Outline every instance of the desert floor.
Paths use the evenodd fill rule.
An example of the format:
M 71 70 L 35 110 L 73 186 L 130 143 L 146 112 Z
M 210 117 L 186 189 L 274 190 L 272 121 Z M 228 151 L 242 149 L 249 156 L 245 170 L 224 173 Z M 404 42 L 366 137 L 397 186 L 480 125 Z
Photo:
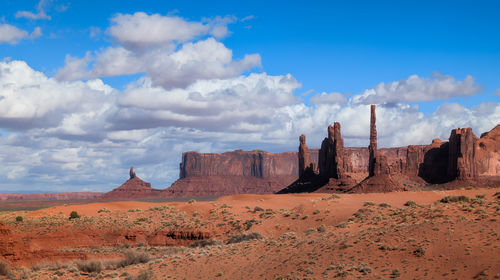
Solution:
M 0 277 L 15 279 L 334 279 L 500 279 L 500 188 L 444 191 L 429 191 L 362 194 L 339 194 L 238 195 L 222 197 L 212 201 L 164 202 L 159 203 L 128 201 L 55 206 L 34 211 L 0 211 L 0 259 Z M 76 211 L 81 217 L 69 220 L 71 211 Z

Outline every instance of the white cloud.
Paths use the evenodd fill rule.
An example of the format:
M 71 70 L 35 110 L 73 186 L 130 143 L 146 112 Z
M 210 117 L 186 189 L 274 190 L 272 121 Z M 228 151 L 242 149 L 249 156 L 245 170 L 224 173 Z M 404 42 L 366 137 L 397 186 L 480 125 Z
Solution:
M 184 42 L 194 39 L 199 36 L 207 34 L 210 30 L 210 26 L 197 22 L 191 22 L 187 21 L 182 18 L 174 16 L 163 16 L 159 14 L 155 14 L 149 15 L 142 12 L 137 12 L 133 14 L 119 14 L 111 19 L 113 24 L 108 31 L 116 40 L 127 48 L 132 49 L 141 49 L 156 46 L 170 44 L 176 42 Z
M 149 79 L 144 79 L 137 84 L 127 88 L 119 98 L 118 103 L 122 107 L 118 113 L 115 124 L 133 127 L 148 127 L 169 126 L 199 128 L 208 131 L 237 131 L 241 132 L 258 131 L 268 126 L 275 113 L 275 109 L 295 103 L 296 99 L 293 95 L 293 91 L 301 85 L 290 75 L 282 76 L 270 76 L 264 73 L 227 79 L 198 80 L 186 88 L 179 88 L 168 90 L 154 86 Z
M 458 81 L 453 77 L 447 75 L 443 75 L 439 73 L 434 73 L 432 79 L 419 77 L 418 75 L 411 75 L 408 79 L 404 79 L 389 83 L 380 83 L 373 89 L 367 89 L 361 94 L 354 97 L 352 101 L 355 103 L 368 104 L 394 103 L 401 102 L 416 102 L 421 101 L 444 100 L 456 96 L 468 96 L 475 95 L 483 89 L 480 86 L 474 83 L 474 78 L 468 75 L 463 81 Z
M 310 103 L 313 104 L 326 104 L 324 103 L 331 104 L 336 104 L 334 103 L 342 104 L 346 103 L 347 100 L 345 96 L 340 93 L 336 92 L 329 93 L 323 92 L 315 95 L 310 98 Z
M 234 77 L 245 71 L 261 66 L 261 60 L 260 55 L 256 54 L 245 55 L 242 59 L 234 60 L 232 51 L 214 38 L 223 38 L 229 34 L 227 25 L 236 21 L 236 17 L 230 16 L 205 19 L 200 22 L 192 22 L 176 16 L 164 16 L 157 14 L 150 15 L 140 12 L 132 14 L 119 14 L 111 19 L 112 24 L 108 31 L 120 45 L 106 48 L 93 56 L 88 53 L 84 58 L 77 58 L 67 55 L 66 60 L 66 65 L 58 71 L 57 78 L 61 80 L 91 79 L 105 77 L 144 73 L 149 77 L 156 86 L 161 86 L 167 89 L 179 87 L 185 87 L 200 79 L 221 79 Z M 201 38 L 210 35 L 214 37 Z
M 15 44 L 17 43 L 28 36 L 28 32 L 27 32 L 16 27 L 8 24 L 0 24 L 0 44 L 2 43 L 6 43 Z
M 42 35 L 42 31 L 40 27 L 36 27 L 30 35 L 30 39 L 31 37 L 32 39 L 40 37 Z
M 500 96 L 500 89 L 498 89 L 494 91 L 493 94 L 496 95 Z
M 120 47 L 110 47 L 98 54 L 92 69 L 87 71 L 88 66 L 92 59 L 89 52 L 84 58 L 75 58 L 67 55 L 64 68 L 60 69 L 57 74 L 57 78 L 61 80 L 73 80 L 83 78 L 93 78 L 124 75 L 144 72 L 157 85 L 168 88 L 184 87 L 200 79 L 217 79 L 234 77 L 246 70 L 261 66 L 261 59 L 259 54 L 246 55 L 240 60 L 233 60 L 232 51 L 219 42 L 212 38 L 192 43 L 185 43 L 177 52 L 169 48 L 165 49 L 161 48 L 139 53 Z
M 96 119 L 98 114 L 105 114 L 109 107 L 114 105 L 113 89 L 99 81 L 61 83 L 54 79 L 47 77 L 42 73 L 33 70 L 24 61 L 11 61 L 9 62 L 0 62 L 0 126 L 14 130 L 23 130 L 37 128 L 44 128 L 49 132 L 80 135 L 88 133 L 81 130 Z
M 52 18 L 46 14 L 45 10 L 47 6 L 50 2 L 50 0 L 40 0 L 36 7 L 37 13 L 29 12 L 31 11 L 19 11 L 15 14 L 16 18 L 26 18 L 34 20 L 42 19 L 46 19 L 50 20 Z
M 66 55 L 65 60 L 65 66 L 57 71 L 56 78 L 63 81 L 69 81 L 76 80 L 82 78 L 89 77 L 89 73 L 88 66 L 92 58 L 90 52 L 86 52 L 85 57 L 81 58 L 73 57 L 69 55 Z

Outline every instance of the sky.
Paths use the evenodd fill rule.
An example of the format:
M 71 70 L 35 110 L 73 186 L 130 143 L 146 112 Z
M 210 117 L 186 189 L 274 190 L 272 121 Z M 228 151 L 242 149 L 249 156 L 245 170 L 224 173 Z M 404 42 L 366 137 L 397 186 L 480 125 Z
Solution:
M 451 129 L 470 126 L 478 136 L 500 124 L 500 3 L 496 1 L 150 1 L 87 1 L 53 0 L 30 1 L 2 0 L 0 4 L 0 192 L 108 191 L 121 185 L 128 177 L 128 169 L 133 165 L 138 176 L 160 189 L 168 187 L 178 178 L 182 151 L 221 152 L 239 149 L 278 152 L 297 151 L 299 134 L 305 134 L 309 148 L 318 148 L 330 123 L 341 122 L 345 146 L 368 146 L 369 104 L 376 104 L 379 148 L 431 143 L 433 138 L 448 139 Z

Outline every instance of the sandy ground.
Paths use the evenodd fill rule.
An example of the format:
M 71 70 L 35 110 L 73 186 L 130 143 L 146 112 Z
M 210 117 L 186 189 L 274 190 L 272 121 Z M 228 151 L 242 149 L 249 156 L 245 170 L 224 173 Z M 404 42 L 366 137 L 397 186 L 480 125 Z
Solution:
M 4 261 L 10 264 L 10 278 L 40 279 L 313 279 L 500 279 L 500 199 L 497 194 L 500 188 L 488 189 L 380 193 L 370 194 L 340 194 L 237 195 L 222 197 L 214 201 L 202 201 L 155 203 L 130 201 L 122 202 L 92 203 L 81 205 L 62 205 L 34 211 L 0 212 L 0 248 Z M 148 256 L 147 260 L 135 261 L 130 265 L 119 264 L 125 253 Z M 444 203 L 438 201 L 447 196 L 466 196 L 468 201 Z M 81 218 L 69 220 L 71 211 L 76 211 Z M 91 261 L 97 262 L 99 267 L 87 269 Z M 15 222 L 18 216 L 23 218 L 23 222 Z

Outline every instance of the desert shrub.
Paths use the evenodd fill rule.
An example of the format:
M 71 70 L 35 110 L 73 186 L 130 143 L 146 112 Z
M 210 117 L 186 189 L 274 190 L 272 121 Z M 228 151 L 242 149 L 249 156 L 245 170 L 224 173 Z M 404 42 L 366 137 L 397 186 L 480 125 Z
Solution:
M 118 263 L 119 268 L 120 267 L 125 267 L 134 264 L 146 263 L 150 261 L 150 257 L 147 253 L 139 252 L 133 250 L 129 250 L 125 252 L 125 258 Z
M 6 276 L 7 275 L 11 273 L 11 269 L 9 264 L 7 262 L 1 261 L 0 262 L 0 275 Z
M 463 196 L 464 195 L 460 196 L 447 196 L 441 199 L 440 202 L 443 203 L 463 202 L 469 202 L 470 200 L 467 196 Z
M 70 220 L 73 219 L 80 218 L 80 216 L 76 211 L 72 211 L 70 214 L 69 218 Z
M 199 240 L 194 242 L 189 245 L 189 247 L 194 248 L 199 247 L 203 248 L 204 247 L 218 245 L 220 244 L 220 241 L 212 239 L 206 239 L 204 240 Z
M 423 257 L 421 256 L 425 255 L 425 250 L 422 248 L 421 247 L 417 248 L 417 249 L 413 251 L 413 254 L 418 257 Z
M 289 217 L 291 214 L 290 210 L 286 209 L 280 209 L 279 212 L 285 217 Z
M 416 207 L 417 205 L 417 203 L 411 200 L 407 201 L 404 205 L 405 206 L 412 207 Z
M 16 218 L 16 222 L 23 222 L 23 217 L 21 216 L 17 216 Z
M 104 269 L 104 267 L 101 261 L 97 261 L 96 260 L 92 261 L 87 261 L 77 262 L 76 264 L 79 270 L 85 272 L 90 273 L 95 272 L 99 273 L 100 272 Z
M 497 192 L 493 195 L 498 199 L 500 199 L 500 192 Z
M 255 206 L 253 211 L 256 212 L 260 211 L 264 211 L 264 209 L 263 208 L 259 206 Z
M 190 199 L 188 202 L 188 204 L 192 204 L 196 202 L 196 200 L 194 199 Z
M 312 214 L 315 215 L 320 213 L 320 210 L 316 209 L 317 210 L 314 210 Z
M 375 204 L 376 203 L 369 201 L 365 201 L 367 202 L 364 202 L 363 206 L 374 206 Z
M 254 219 L 250 219 L 252 220 L 246 220 L 244 223 L 246 231 L 247 230 L 248 230 L 255 224 L 259 224 L 260 222 L 261 221 Z
M 111 212 L 112 211 L 106 208 L 101 208 L 103 209 L 99 209 L 98 212 L 99 213 L 104 213 L 102 212 L 107 213 Z
M 254 232 L 252 233 L 245 234 L 247 233 L 242 233 L 231 236 L 227 243 L 229 244 L 238 243 L 245 241 L 256 240 L 262 239 L 264 238 L 261 234 Z
M 326 229 L 325 225 L 320 225 L 317 229 L 318 232 L 322 233 L 326 231 Z
M 144 269 L 135 277 L 130 276 L 125 279 L 127 280 L 147 280 L 154 279 L 154 272 L 151 270 Z
M 390 277 L 392 278 L 396 278 L 400 276 L 400 273 L 398 269 L 394 269 L 391 274 Z
M 377 206 L 384 208 L 388 208 L 391 207 L 389 204 L 385 203 L 381 203 Z

